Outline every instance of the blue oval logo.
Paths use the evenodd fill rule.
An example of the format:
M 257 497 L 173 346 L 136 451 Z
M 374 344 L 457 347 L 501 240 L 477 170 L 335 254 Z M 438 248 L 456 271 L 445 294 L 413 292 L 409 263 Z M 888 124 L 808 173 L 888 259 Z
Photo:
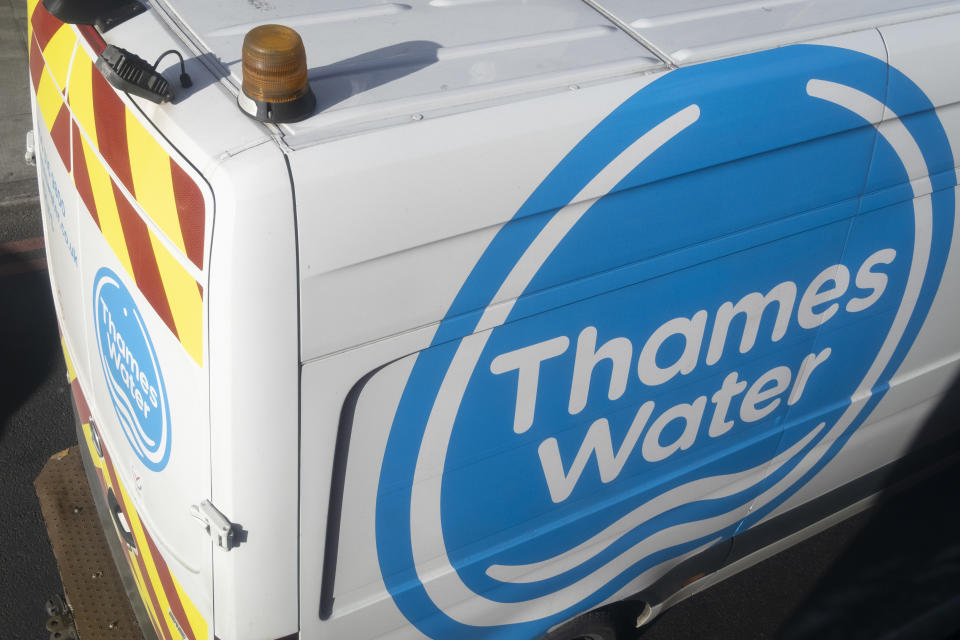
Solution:
M 96 275 L 93 290 L 94 322 L 101 365 L 118 422 L 133 451 L 145 466 L 154 471 L 160 471 L 168 464 L 171 448 L 171 434 L 169 410 L 164 382 L 158 359 L 143 318 L 128 290 L 116 273 L 107 268 L 100 268 Z
M 670 562 L 697 553 L 766 517 L 820 471 L 837 453 L 882 398 L 917 333 L 940 283 L 954 222 L 954 165 L 949 143 L 928 99 L 908 78 L 868 55 L 829 47 L 801 45 L 680 69 L 654 80 L 610 114 L 563 159 L 486 249 L 437 331 L 431 347 L 418 355 L 401 399 L 385 451 L 377 500 L 377 544 L 383 579 L 402 612 L 430 637 L 531 637 L 583 610 L 656 581 Z

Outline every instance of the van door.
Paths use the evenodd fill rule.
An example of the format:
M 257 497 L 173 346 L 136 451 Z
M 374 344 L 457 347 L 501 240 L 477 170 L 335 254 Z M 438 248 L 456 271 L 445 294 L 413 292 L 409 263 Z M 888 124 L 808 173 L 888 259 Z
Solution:
M 106 44 L 94 28 L 62 24 L 37 0 L 29 2 L 31 69 L 36 94 L 34 101 L 46 241 L 51 248 L 51 277 L 58 302 L 57 310 L 70 359 L 75 363 L 85 403 L 78 402 L 86 428 L 85 434 L 101 476 L 145 606 L 161 637 L 208 638 L 212 611 L 211 578 L 211 541 L 191 515 L 190 506 L 210 494 L 210 464 L 207 353 L 205 343 L 205 297 L 208 236 L 212 221 L 212 195 L 202 176 L 173 148 L 127 95 L 114 90 L 93 63 Z M 171 38 L 164 30 L 152 29 L 149 37 Z
M 817 351 L 831 349 L 831 359 L 841 356 L 848 371 L 846 385 L 819 388 L 827 379 L 812 377 L 811 392 L 822 395 L 825 412 L 804 415 L 799 406 L 788 414 L 782 449 L 796 442 L 808 420 L 823 421 L 826 434 L 789 473 L 773 476 L 763 494 L 759 496 L 743 528 L 768 520 L 840 487 L 815 510 L 819 517 L 881 489 L 894 478 L 890 464 L 912 453 L 920 454 L 949 433 L 927 429 L 926 418 L 957 376 L 960 336 L 957 326 L 958 300 L 951 292 L 958 277 L 957 260 L 949 254 L 959 232 L 955 223 L 960 89 L 949 60 L 960 53 L 956 37 L 960 16 L 954 14 L 879 28 L 890 57 L 889 86 L 863 198 L 844 249 L 843 268 L 824 284 L 829 288 L 846 282 L 871 292 L 867 299 L 842 306 L 818 338 Z M 834 92 L 823 97 L 846 109 L 859 110 L 866 104 L 861 96 Z
M 638 82 L 631 97 L 610 107 L 547 175 L 491 241 L 477 232 L 482 251 L 433 333 L 430 347 L 406 358 L 384 357 L 346 398 L 340 433 L 352 443 L 345 448 L 342 518 L 330 517 L 340 531 L 331 622 L 377 625 L 387 592 L 405 618 L 430 637 L 467 637 L 478 631 L 530 638 L 588 608 L 647 588 L 683 559 L 728 543 L 768 474 L 790 469 L 824 435 L 825 389 L 845 380 L 846 366 L 818 337 L 834 323 L 840 304 L 852 315 L 869 310 L 879 297 L 874 285 L 888 262 L 882 246 L 846 267 L 845 250 L 857 216 L 885 98 L 887 69 L 882 41 L 872 30 L 824 43 L 792 46 L 678 69 Z M 459 269 L 461 255 L 474 255 L 462 237 L 418 249 L 438 270 Z M 795 411 L 811 418 L 782 446 L 784 420 Z M 544 99 L 558 128 L 568 112 Z M 835 96 L 859 96 L 855 110 L 836 104 Z M 401 201 L 396 209 L 424 212 L 430 205 Z M 405 336 L 376 345 L 384 355 Z M 485 184 L 492 191 L 515 189 L 516 184 Z M 304 385 L 320 380 L 304 372 Z M 376 554 L 379 576 L 369 572 Z

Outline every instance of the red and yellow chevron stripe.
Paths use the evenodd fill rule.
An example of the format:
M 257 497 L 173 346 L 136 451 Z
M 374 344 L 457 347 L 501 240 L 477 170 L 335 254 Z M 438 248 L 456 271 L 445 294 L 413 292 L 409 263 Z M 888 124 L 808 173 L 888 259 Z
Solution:
M 31 75 L 38 111 L 88 213 L 99 228 L 108 245 L 150 305 L 196 363 L 203 365 L 203 286 L 184 264 L 191 264 L 202 272 L 204 265 L 204 247 L 207 207 L 201 186 L 183 162 L 163 146 L 159 132 L 142 120 L 94 67 L 94 57 L 106 46 L 96 31 L 89 27 L 66 25 L 48 13 L 39 0 L 28 0 Z
M 207 623 L 173 575 L 149 532 L 141 521 L 129 496 L 118 477 L 110 456 L 101 442 L 102 458 L 93 442 L 92 427 L 89 420 L 90 412 L 65 345 L 62 343 L 71 388 L 82 425 L 85 444 L 90 453 L 104 496 L 112 489 L 121 507 L 123 514 L 133 533 L 136 544 L 136 552 L 123 545 L 125 555 L 142 601 L 160 640 L 206 640 L 210 637 Z

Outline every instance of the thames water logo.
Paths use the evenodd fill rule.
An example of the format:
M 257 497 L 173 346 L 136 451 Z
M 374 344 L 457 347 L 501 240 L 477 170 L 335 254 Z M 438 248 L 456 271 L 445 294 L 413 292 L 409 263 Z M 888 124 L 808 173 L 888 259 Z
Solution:
M 427 635 L 436 638 L 529 638 L 587 608 L 642 590 L 676 564 L 770 515 L 832 460 L 885 394 L 922 324 L 941 279 L 954 223 L 954 163 L 949 143 L 929 99 L 907 77 L 872 56 L 831 47 L 795 46 L 671 71 L 656 79 L 613 111 L 562 160 L 488 246 L 438 328 L 430 348 L 418 354 L 393 421 L 382 464 L 376 511 L 377 545 L 382 577 L 399 609 Z
M 102 267 L 96 275 L 93 291 L 94 318 L 100 359 L 108 390 L 122 431 L 137 456 L 146 467 L 154 471 L 161 471 L 167 464 L 171 448 L 170 419 L 164 382 L 155 350 L 146 328 L 144 320 L 127 288 L 112 270 Z

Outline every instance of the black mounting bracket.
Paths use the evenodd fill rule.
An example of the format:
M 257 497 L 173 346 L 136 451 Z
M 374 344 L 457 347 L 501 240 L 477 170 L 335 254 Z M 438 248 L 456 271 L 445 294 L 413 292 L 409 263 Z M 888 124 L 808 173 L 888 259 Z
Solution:
M 53 15 L 65 23 L 93 25 L 102 33 L 147 10 L 146 6 L 137 0 L 42 0 L 44 7 Z

